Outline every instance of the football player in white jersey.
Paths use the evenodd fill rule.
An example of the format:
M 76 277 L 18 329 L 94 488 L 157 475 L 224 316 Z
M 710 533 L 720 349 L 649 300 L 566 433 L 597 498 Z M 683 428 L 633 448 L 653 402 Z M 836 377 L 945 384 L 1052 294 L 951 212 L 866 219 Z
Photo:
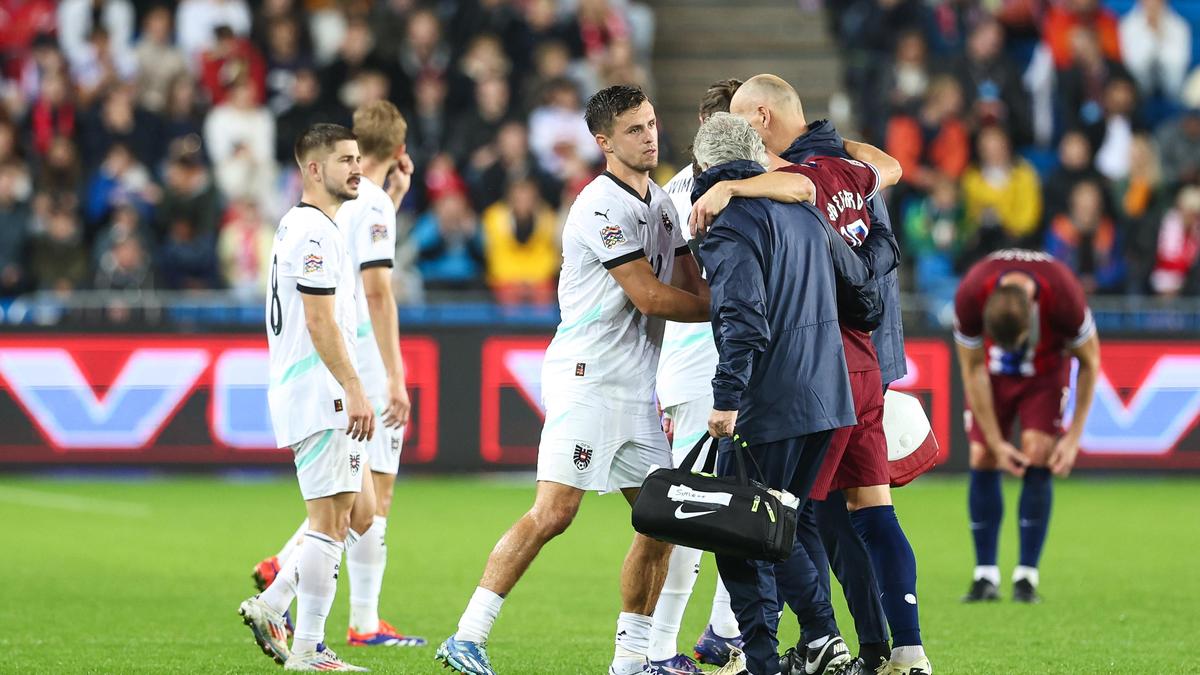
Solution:
M 347 549 L 351 607 L 347 641 L 352 646 L 424 646 L 425 639 L 402 634 L 378 616 L 378 605 L 387 558 L 385 535 L 399 463 L 402 438 L 410 407 L 399 346 L 397 311 L 389 274 L 394 265 L 397 205 L 411 185 L 412 163 L 405 150 L 406 121 L 393 104 L 383 100 L 363 106 L 354 112 L 354 132 L 363 156 L 358 197 L 340 206 L 335 221 L 348 238 L 356 285 L 358 371 L 379 421 L 374 438 L 367 443 L 366 454 L 375 496 L 373 522 L 360 537 L 358 544 Z M 253 576 L 260 589 L 268 587 L 304 538 L 309 522 L 304 521 L 278 554 L 258 563 Z
M 272 423 L 278 446 L 291 448 L 309 520 L 305 541 L 268 589 L 241 604 L 239 611 L 262 650 L 290 671 L 364 671 L 343 661 L 324 645 L 324 625 L 334 598 L 342 553 L 365 528 L 361 518 L 351 518 L 355 503 L 368 503 L 373 514 L 373 488 L 367 479 L 364 443 L 374 437 L 375 421 L 365 387 L 357 372 L 355 333 L 357 325 L 356 278 L 345 234 L 333 220 L 341 204 L 357 197 L 361 174 L 359 148 L 352 131 L 336 124 L 317 124 L 304 131 L 294 149 L 303 179 L 302 201 L 285 214 L 276 234 L 266 309 L 270 371 L 268 396 Z M 295 596 L 298 602 L 293 648 L 289 649 L 282 615 Z
M 491 552 L 482 579 L 460 620 L 457 633 L 439 647 L 436 657 L 456 672 L 478 675 L 495 675 L 485 645 L 503 601 L 544 545 L 571 525 L 586 490 L 621 491 L 631 504 L 652 465 L 667 466 L 672 457 L 655 408 L 655 374 L 666 320 L 701 322 L 709 320 L 709 292 L 683 239 L 680 219 L 667 194 L 648 178 L 658 161 L 658 136 L 654 109 L 640 89 L 617 85 L 598 92 L 588 102 L 585 118 L 606 158 L 607 171 L 584 188 L 570 210 L 563 234 L 563 263 L 558 291 L 562 320 L 545 356 L 542 381 L 546 418 L 539 449 L 536 496 L 533 506 L 499 541 Z M 621 571 L 622 611 L 617 621 L 615 655 L 609 673 L 615 675 L 645 672 L 652 611 L 665 574 L 671 546 L 636 534 Z

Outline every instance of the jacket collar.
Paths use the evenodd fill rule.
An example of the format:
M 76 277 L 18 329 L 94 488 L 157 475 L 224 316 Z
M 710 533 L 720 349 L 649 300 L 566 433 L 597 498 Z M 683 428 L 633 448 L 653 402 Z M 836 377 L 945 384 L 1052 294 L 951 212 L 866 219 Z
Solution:
M 763 167 L 755 162 L 747 160 L 737 160 L 713 166 L 696 177 L 691 197 L 693 203 L 697 200 L 714 185 L 719 182 L 731 180 L 736 180 L 764 173 Z
M 804 133 L 796 139 L 780 156 L 791 163 L 799 163 L 818 153 L 827 154 L 830 147 L 841 150 L 843 146 L 843 139 L 829 120 L 819 120 L 809 124 Z

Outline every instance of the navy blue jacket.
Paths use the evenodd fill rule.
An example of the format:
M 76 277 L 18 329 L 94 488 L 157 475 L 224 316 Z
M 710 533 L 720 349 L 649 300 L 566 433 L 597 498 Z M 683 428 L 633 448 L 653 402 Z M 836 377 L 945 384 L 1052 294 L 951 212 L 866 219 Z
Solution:
M 879 359 L 882 379 L 885 385 L 900 379 L 907 373 L 898 278 L 897 272 L 893 271 L 881 277 L 880 284 L 884 302 L 882 322 L 879 328 L 871 334 Z M 849 157 L 844 148 L 843 140 L 830 121 L 820 120 L 808 125 L 806 132 L 795 140 L 789 148 L 782 154 L 782 158 L 793 163 L 803 162 L 814 156 L 824 156 Z M 885 228 L 890 234 L 893 230 L 886 204 L 881 194 L 877 193 L 869 205 L 873 218 L 871 225 L 872 230 L 878 227 Z
M 719 360 L 713 383 L 715 409 L 739 411 L 737 430 L 754 445 L 851 425 L 856 422 L 839 322 L 837 288 L 840 279 L 864 304 L 864 315 L 881 312 L 882 295 L 870 271 L 811 204 L 785 204 L 763 199 L 735 199 L 719 214 L 698 250 L 711 289 L 713 329 Z M 717 182 L 762 174 L 764 169 L 753 162 L 737 161 L 710 168 L 697 178 L 693 201 Z

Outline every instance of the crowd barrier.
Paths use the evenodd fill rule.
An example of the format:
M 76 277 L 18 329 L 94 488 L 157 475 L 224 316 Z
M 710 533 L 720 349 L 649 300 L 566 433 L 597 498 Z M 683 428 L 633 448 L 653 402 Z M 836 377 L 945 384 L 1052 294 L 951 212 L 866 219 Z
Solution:
M 11 469 L 58 465 L 226 467 L 287 464 L 291 452 L 274 449 L 266 398 L 267 354 L 262 334 L 233 332 L 216 334 L 52 332 L 0 335 L 0 465 Z M 543 328 L 529 329 L 455 326 L 405 334 L 402 342 L 414 410 L 404 440 L 403 463 L 415 470 L 455 472 L 532 468 L 543 415 L 540 399 L 541 360 L 551 333 Z M 1200 414 L 1200 343 L 1140 338 L 1132 341 L 1105 337 L 1102 352 L 1103 371 L 1085 435 L 1079 467 L 1119 470 L 1200 470 L 1200 435 L 1194 430 Z M 966 464 L 962 390 L 948 335 L 911 336 L 907 343 L 909 375 L 894 387 L 916 394 L 924 402 L 943 452 L 942 471 L 963 470 Z

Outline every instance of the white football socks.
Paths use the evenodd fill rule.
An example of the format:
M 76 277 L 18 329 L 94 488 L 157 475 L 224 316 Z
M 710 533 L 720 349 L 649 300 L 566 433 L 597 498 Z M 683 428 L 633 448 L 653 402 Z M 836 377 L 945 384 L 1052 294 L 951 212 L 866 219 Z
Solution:
M 304 543 L 297 551 L 299 579 L 297 586 L 297 613 L 292 651 L 298 653 L 313 651 L 324 638 L 325 624 L 336 593 L 338 572 L 345 545 L 318 532 L 308 532 Z
M 988 581 L 998 587 L 1000 583 L 1000 571 L 998 566 L 994 565 L 985 565 L 983 566 L 976 566 L 974 570 L 973 580 L 976 581 L 983 579 Z
M 649 637 L 647 656 L 652 661 L 661 661 L 672 658 L 677 652 L 677 640 L 684 613 L 698 575 L 702 551 L 677 545 L 671 553 L 667 575 L 653 615 L 653 624 Z
M 478 586 L 460 620 L 455 639 L 461 641 L 480 643 L 486 642 L 503 603 L 504 598 L 489 590 Z
M 305 534 L 308 530 L 310 521 L 306 518 L 300 525 L 296 531 L 286 542 L 276 556 L 281 567 L 281 569 L 297 547 L 302 542 Z
M 291 555 L 286 561 L 281 561 L 281 568 L 270 586 L 258 596 L 271 608 L 281 614 L 287 611 L 296 596 L 298 576 L 298 567 L 300 555 Z
M 652 623 L 652 617 L 621 611 L 618 618 L 615 642 L 615 651 L 611 669 L 612 675 L 629 675 L 642 672 L 647 661 L 647 654 Z
M 731 607 L 730 595 L 719 574 L 716 581 L 716 586 L 709 623 L 716 635 L 723 638 L 732 639 L 740 636 L 740 631 L 736 616 Z
M 898 666 L 907 666 L 915 663 L 925 658 L 925 653 L 922 645 L 915 645 L 913 646 L 905 646 L 893 648 L 891 655 L 890 661 Z
M 378 606 L 382 583 L 387 560 L 386 536 L 387 518 L 376 515 L 373 524 L 360 538 L 356 545 L 348 547 L 346 555 L 350 586 L 350 627 L 358 633 L 370 634 L 379 631 Z
M 1036 588 L 1039 583 L 1039 577 L 1038 568 L 1019 565 L 1015 567 L 1012 577 L 1012 581 L 1015 582 L 1022 580 L 1028 580 Z M 998 568 L 997 570 L 997 579 L 998 577 Z

